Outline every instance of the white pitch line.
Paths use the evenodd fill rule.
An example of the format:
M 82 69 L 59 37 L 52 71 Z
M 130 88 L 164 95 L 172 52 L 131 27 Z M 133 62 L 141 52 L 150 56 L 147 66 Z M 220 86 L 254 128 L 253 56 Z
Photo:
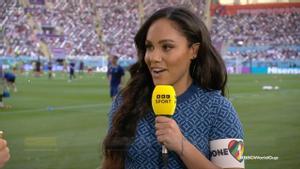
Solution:
M 103 107 L 108 106 L 112 103 L 105 103 L 101 104 L 89 104 L 83 105 L 67 106 L 50 106 L 50 105 L 47 107 L 35 109 L 30 109 L 15 111 L 11 112 L 7 111 L 6 113 L 19 113 L 34 112 L 45 111 L 49 111 L 64 110 L 73 109 L 77 108 L 76 109 L 86 108 L 99 107 Z M 11 109 L 13 109 L 12 107 Z

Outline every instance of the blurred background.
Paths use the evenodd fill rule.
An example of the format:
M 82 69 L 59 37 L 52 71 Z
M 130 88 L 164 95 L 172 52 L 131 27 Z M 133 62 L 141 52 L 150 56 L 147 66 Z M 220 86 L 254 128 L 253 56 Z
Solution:
M 101 163 L 101 144 L 107 130 L 107 116 L 111 103 L 109 95 L 109 84 L 106 73 L 108 68 L 110 56 L 115 55 L 119 57 L 119 64 L 126 69 L 137 60 L 133 38 L 139 27 L 151 13 L 163 7 L 183 5 L 189 8 L 199 15 L 209 28 L 214 46 L 218 49 L 226 63 L 229 75 L 228 90 L 228 97 L 234 105 L 243 124 L 245 135 L 245 144 L 246 168 L 257 168 L 274 169 L 285 168 L 294 169 L 299 168 L 300 118 L 300 45 L 300 0 L 295 0 L 0 0 L 0 63 L 3 72 L 9 72 L 16 77 L 15 86 L 7 86 L 1 82 L 1 89 L 5 91 L 4 105 L 0 109 L 0 127 L 9 143 L 12 157 L 5 169 L 77 169 L 98 168 Z M 72 66 L 75 70 L 75 79 L 70 79 L 68 73 Z M 35 71 L 38 65 L 42 71 Z M 126 79 L 130 78 L 126 72 Z

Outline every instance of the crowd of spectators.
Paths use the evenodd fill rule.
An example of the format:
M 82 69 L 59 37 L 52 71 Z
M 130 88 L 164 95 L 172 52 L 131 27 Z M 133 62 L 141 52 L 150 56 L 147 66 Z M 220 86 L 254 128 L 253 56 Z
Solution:
M 3 39 L 0 49 L 0 55 L 10 56 L 23 55 L 32 56 L 41 55 L 41 43 L 45 43 L 50 51 L 55 48 L 65 49 L 67 54 L 74 55 L 85 55 L 94 56 L 103 54 L 103 49 L 99 40 L 95 27 L 95 14 L 89 7 L 80 7 L 75 4 L 65 2 L 54 4 L 53 8 L 50 8 L 44 5 L 31 5 L 28 7 L 23 7 L 16 1 L 6 1 L 1 4 L 1 16 L 3 24 L 1 32 Z
M 272 47 L 265 50 L 260 50 L 240 51 L 227 51 L 225 55 L 223 56 L 227 59 L 234 59 L 238 58 L 244 60 L 260 61 L 276 61 L 276 60 L 280 61 L 300 59 L 300 53 L 299 49 L 291 48 L 280 48 Z
M 213 23 L 211 32 L 212 34 L 212 40 L 216 43 L 224 43 L 228 46 L 239 48 L 249 47 L 249 50 L 237 51 L 228 51 L 223 55 L 230 58 L 240 57 L 249 58 L 257 60 L 269 60 L 300 59 L 300 27 L 296 25 L 300 25 L 300 13 L 293 13 L 271 14 L 257 13 L 259 14 L 241 14 L 230 16 L 213 16 Z M 263 47 L 266 46 L 266 50 L 260 50 L 260 47 Z M 291 48 L 292 45 L 295 48 Z
M 129 57 L 133 58 L 135 55 L 134 40 L 134 36 L 138 29 L 140 24 L 139 10 L 138 5 L 138 1 L 134 0 L 129 1 L 125 1 L 119 2 L 117 1 L 109 3 L 106 7 L 101 9 L 102 31 L 103 37 L 102 35 L 102 40 L 108 48 L 110 53 L 114 54 L 118 56 Z
M 289 45 L 300 45 L 300 27 L 296 25 L 300 25 L 300 13 L 293 13 L 271 14 L 267 14 L 261 13 L 256 15 L 246 14 L 241 14 L 230 16 L 217 16 L 213 17 L 213 23 L 212 27 L 213 41 L 231 41 L 230 45 L 239 46 L 239 45 L 250 46 L 273 45 L 278 45 L 282 44 Z
M 35 56 L 42 55 L 41 48 L 42 43 L 46 44 L 49 49 L 63 49 L 67 55 L 73 55 L 102 56 L 108 53 L 122 57 L 130 58 L 134 58 L 136 54 L 133 39 L 142 21 L 142 17 L 146 17 L 156 10 L 171 5 L 180 5 L 187 6 L 195 12 L 205 19 L 206 0 L 193 0 L 189 1 L 179 0 L 145 0 L 141 1 L 133 0 L 128 0 L 124 1 L 118 0 L 98 0 L 88 3 L 78 0 L 48 0 L 46 4 L 31 4 L 25 7 L 20 4 L 18 0 L 6 0 L 0 2 L 0 31 L 0 56 L 11 56 L 20 55 Z M 269 46 L 267 50 L 235 51 L 225 51 L 224 56 L 233 57 L 242 56 L 246 58 L 279 59 L 290 59 L 299 58 L 300 34 L 300 14 L 296 13 L 270 14 L 247 14 L 246 13 L 230 16 L 213 16 L 211 29 L 212 39 L 216 46 L 244 47 Z M 284 48 L 281 46 L 296 46 L 296 48 Z M 143 5 L 138 3 L 143 1 Z
M 33 31 L 27 23 L 27 15 L 24 14 L 24 10 L 14 1 L 1 1 L 0 4 L 1 8 L 0 9 L 0 19 L 1 17 L 0 34 L 1 38 L 0 45 L 0 56 L 7 56 L 23 54 L 28 55 L 37 55 L 38 53 L 36 40 L 33 35 Z
M 103 49 L 99 40 L 96 30 L 96 15 L 92 8 L 88 6 L 79 6 L 79 4 L 62 1 L 63 2 L 53 4 L 52 8 L 43 6 L 41 8 L 45 8 L 42 13 L 38 13 L 38 15 L 33 15 L 33 20 L 41 26 L 38 27 L 42 27 L 42 30 L 47 30 L 47 27 L 55 29 L 49 33 L 45 35 L 45 31 L 41 32 L 43 38 L 50 48 L 62 48 L 66 50 L 66 53 L 73 55 L 87 55 L 92 56 L 99 55 L 103 54 Z
M 55 0 L 47 1 L 49 4 L 31 4 L 24 8 L 17 0 L 10 1 L 1 1 L 1 17 L 4 21 L 3 32 L 4 40 L 1 46 L 0 55 L 12 56 L 19 55 L 41 55 L 40 43 L 46 43 L 50 51 L 54 48 L 64 49 L 68 55 L 80 55 L 97 56 L 104 55 L 105 52 L 125 57 L 132 57 L 136 56 L 133 40 L 135 34 L 140 25 L 142 14 L 146 17 L 156 10 L 169 5 L 185 5 L 190 7 L 200 14 L 203 13 L 198 6 L 204 7 L 204 1 L 191 1 L 173 0 L 164 1 L 158 0 L 148 0 L 142 1 L 144 6 L 140 6 L 139 1 L 133 0 L 121 1 L 117 0 L 111 1 L 93 1 L 97 4 L 86 3 L 79 0 L 65 0 L 61 1 Z

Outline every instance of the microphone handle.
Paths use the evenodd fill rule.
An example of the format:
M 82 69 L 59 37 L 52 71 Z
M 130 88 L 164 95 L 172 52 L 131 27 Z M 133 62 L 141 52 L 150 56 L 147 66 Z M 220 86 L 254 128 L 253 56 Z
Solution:
M 168 154 L 168 150 L 165 145 L 162 145 L 162 154 Z
M 162 153 L 163 167 L 164 169 L 168 169 L 168 150 L 165 145 L 162 144 Z M 172 118 L 172 115 L 162 115 L 170 118 Z
M 163 164 L 163 168 L 166 169 L 168 168 L 168 151 L 165 145 L 162 145 L 162 156 Z

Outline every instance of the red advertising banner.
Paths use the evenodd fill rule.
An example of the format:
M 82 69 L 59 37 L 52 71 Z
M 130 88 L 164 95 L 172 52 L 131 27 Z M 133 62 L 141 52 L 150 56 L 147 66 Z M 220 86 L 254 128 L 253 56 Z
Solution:
M 211 14 L 212 16 L 217 15 L 221 15 L 221 16 L 225 15 L 229 15 L 246 14 L 257 14 L 262 13 L 271 14 L 275 14 L 294 13 L 300 13 L 300 3 L 267 3 L 269 4 L 241 5 L 226 5 L 212 4 L 211 7 Z

